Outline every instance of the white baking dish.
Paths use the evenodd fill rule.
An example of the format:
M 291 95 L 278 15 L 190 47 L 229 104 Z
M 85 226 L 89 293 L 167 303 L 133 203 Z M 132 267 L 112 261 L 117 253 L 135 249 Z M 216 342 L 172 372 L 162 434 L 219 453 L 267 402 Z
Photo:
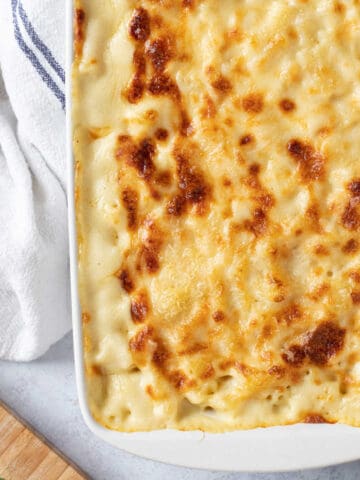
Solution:
M 341 425 L 317 425 L 301 424 L 292 426 L 240 431 L 222 434 L 210 434 L 201 432 L 157 431 L 146 433 L 122 433 L 105 429 L 92 418 L 87 405 L 84 373 L 81 316 L 77 285 L 77 253 L 74 205 L 74 168 L 72 146 L 71 107 L 70 86 L 72 55 L 72 0 L 67 0 L 67 146 L 68 168 L 68 192 L 72 306 L 76 377 L 80 406 L 85 422 L 93 433 L 107 442 L 122 449 L 141 456 L 182 466 L 231 471 L 284 471 L 317 467 L 360 459 L 360 429 Z

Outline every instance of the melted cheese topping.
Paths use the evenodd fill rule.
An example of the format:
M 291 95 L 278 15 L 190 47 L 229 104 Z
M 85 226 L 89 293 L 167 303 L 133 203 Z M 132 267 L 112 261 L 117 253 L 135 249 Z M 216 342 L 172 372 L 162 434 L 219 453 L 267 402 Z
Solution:
M 75 20 L 74 103 L 73 113 L 80 284 L 88 395 L 93 417 L 109 428 L 126 431 L 172 428 L 218 431 L 302 422 L 341 422 L 360 426 L 360 159 L 360 5 L 357 0 L 337 1 L 274 0 L 265 4 L 262 0 L 78 0 Z

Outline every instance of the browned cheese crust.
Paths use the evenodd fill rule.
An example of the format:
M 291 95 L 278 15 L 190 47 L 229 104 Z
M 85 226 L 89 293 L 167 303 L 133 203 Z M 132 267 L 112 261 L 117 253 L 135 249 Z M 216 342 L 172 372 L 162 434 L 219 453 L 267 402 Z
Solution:
M 76 200 L 79 249 L 79 286 L 82 309 L 88 399 L 93 416 L 104 426 L 123 431 L 151 430 L 160 428 L 199 429 L 213 432 L 299 422 L 312 423 L 341 422 L 360 426 L 360 160 L 360 63 L 360 4 L 356 1 L 340 2 L 320 0 L 316 2 L 274 0 L 264 8 L 264 1 L 214 0 L 77 0 L 74 18 L 73 116 L 76 169 Z

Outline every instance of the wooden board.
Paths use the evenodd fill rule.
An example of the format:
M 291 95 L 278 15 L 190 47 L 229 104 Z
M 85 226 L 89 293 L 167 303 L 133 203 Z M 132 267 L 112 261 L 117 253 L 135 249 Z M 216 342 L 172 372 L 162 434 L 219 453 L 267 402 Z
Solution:
M 61 454 L 52 447 L 42 438 L 26 425 L 18 419 L 0 402 L 0 480 L 83 480 L 88 478 L 82 473 Z

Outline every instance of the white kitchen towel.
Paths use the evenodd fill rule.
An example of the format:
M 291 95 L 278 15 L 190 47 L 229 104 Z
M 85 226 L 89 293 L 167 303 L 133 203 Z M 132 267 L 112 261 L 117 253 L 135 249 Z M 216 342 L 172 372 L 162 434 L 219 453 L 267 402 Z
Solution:
M 65 21 L 65 0 L 0 0 L 0 358 L 24 361 L 33 359 L 41 355 L 70 329 L 69 287 L 65 179 L 65 82 L 64 65 Z

